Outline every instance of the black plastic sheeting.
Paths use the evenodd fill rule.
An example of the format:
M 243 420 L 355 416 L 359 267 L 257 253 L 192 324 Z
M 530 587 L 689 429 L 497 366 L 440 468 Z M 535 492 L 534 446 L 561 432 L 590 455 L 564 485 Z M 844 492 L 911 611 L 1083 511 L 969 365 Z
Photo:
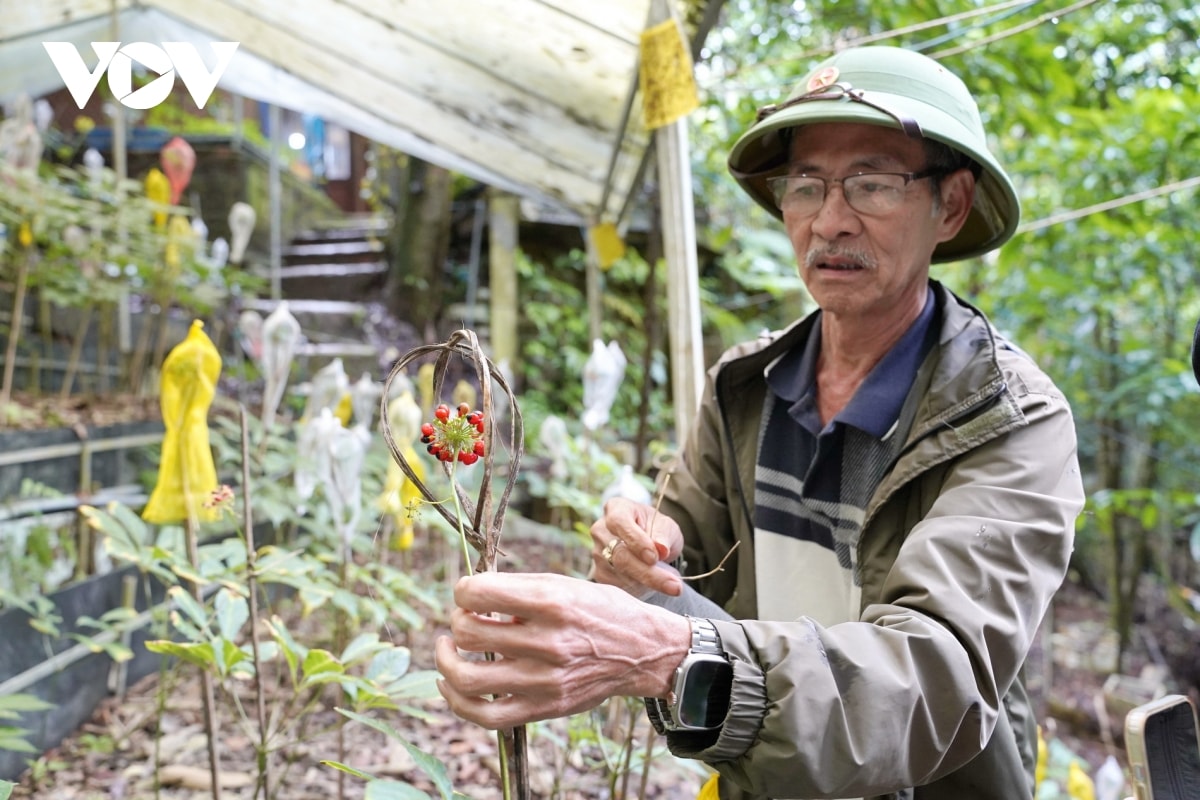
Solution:
M 74 495 L 83 488 L 89 490 L 97 486 L 109 487 L 137 483 L 143 471 L 155 469 L 145 446 L 126 449 L 92 452 L 92 487 L 80 487 L 81 473 L 81 458 L 79 454 L 10 465 L 0 465 L 0 499 L 19 497 L 23 480 L 30 479 L 67 495 Z M 78 442 L 80 438 L 71 428 L 58 428 L 49 430 L 22 431 L 16 430 L 0 432 L 0 451 L 7 453 L 59 444 Z M 163 431 L 161 422 L 137 422 L 116 424 L 89 430 L 88 435 L 92 441 Z
M 31 627 L 29 614 L 19 609 L 0 610 L 0 684 L 27 671 L 79 643 L 67 634 L 96 635 L 95 628 L 77 626 L 79 616 L 99 617 L 122 604 L 124 578 L 131 575 L 136 581 L 135 609 L 138 614 L 165 601 L 165 588 L 156 580 L 142 575 L 131 565 L 79 582 L 49 595 L 63 621 L 58 625 L 63 638 L 53 640 Z M 26 740 L 41 752 L 54 747 L 91 717 L 99 702 L 110 695 L 109 677 L 115 665 L 105 653 L 91 653 L 22 690 L 55 706 L 42 712 L 23 712 L 13 724 L 26 730 Z M 163 656 L 145 650 L 145 641 L 178 637 L 173 628 L 165 630 L 167 609 L 163 609 L 162 620 L 152 619 L 142 628 L 130 632 L 128 643 L 134 655 L 126 664 L 125 687 L 160 669 Z M 36 755 L 0 750 L 0 780 L 16 780 Z M 254 525 L 254 540 L 257 548 L 275 542 L 275 530 L 269 522 Z M 292 592 L 283 585 L 262 586 L 265 601 L 272 602 Z M 227 533 L 201 544 L 233 534 Z M 171 658 L 168 663 L 173 667 L 177 662 Z
M 70 631 L 93 636 L 96 629 L 78 627 L 77 619 L 84 615 L 99 618 L 105 611 L 121 606 L 123 578 L 129 574 L 137 579 L 137 608 L 140 612 L 148 607 L 145 582 L 134 567 L 126 567 L 70 586 L 50 596 L 63 620 L 59 626 L 64 638 L 54 640 L 31 628 L 29 614 L 19 609 L 0 611 L 0 682 L 6 681 L 40 664 L 50 656 L 72 648 L 78 641 L 65 637 Z M 54 706 L 46 711 L 22 713 L 15 724 L 27 731 L 26 739 L 40 751 L 54 747 L 91 716 L 97 704 L 109 694 L 108 677 L 113 663 L 105 653 L 90 654 L 23 690 Z M 126 664 L 128 685 L 157 670 L 161 657 L 144 649 L 146 639 L 162 638 L 163 633 L 154 629 L 152 621 L 146 628 L 132 632 L 130 643 L 135 656 Z M 15 780 L 26 768 L 33 755 L 0 750 L 0 779 Z M 161 585 L 152 581 L 150 592 L 153 603 L 161 603 L 164 595 Z

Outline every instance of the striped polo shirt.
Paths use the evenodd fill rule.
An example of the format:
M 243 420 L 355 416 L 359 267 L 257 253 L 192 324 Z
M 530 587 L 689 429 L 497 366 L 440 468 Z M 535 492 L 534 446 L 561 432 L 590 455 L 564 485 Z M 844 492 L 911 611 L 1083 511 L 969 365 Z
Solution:
M 790 620 L 806 616 L 825 626 L 859 618 L 861 588 L 856 569 L 856 549 L 868 501 L 902 447 L 907 431 L 895 435 L 903 406 L 921 363 L 936 341 L 934 292 L 929 292 L 925 308 L 909 329 L 869 373 L 845 407 L 826 426 L 821 426 L 816 395 L 816 369 L 821 340 L 819 318 L 806 344 L 781 356 L 766 368 L 767 392 L 759 436 L 755 489 L 755 565 L 760 620 Z

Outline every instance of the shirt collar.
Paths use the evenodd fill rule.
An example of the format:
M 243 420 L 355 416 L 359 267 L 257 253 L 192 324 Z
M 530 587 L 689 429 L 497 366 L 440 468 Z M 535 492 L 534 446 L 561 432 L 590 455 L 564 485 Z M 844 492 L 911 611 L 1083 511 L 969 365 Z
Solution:
M 847 405 L 832 421 L 851 425 L 879 439 L 883 439 L 895 423 L 919 368 L 931 344 L 927 336 L 933 319 L 936 305 L 933 291 L 928 291 L 925 305 L 919 317 L 868 374 Z M 818 310 L 812 332 L 802 348 L 796 348 L 782 355 L 766 368 L 766 379 L 773 392 L 791 405 L 794 416 L 811 407 L 815 384 L 815 371 L 821 343 L 821 328 Z

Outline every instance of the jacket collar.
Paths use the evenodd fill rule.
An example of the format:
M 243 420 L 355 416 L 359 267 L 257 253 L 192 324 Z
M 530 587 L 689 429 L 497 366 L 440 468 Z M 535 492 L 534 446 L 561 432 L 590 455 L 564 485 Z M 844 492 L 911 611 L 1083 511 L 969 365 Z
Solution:
M 939 326 L 938 347 L 932 350 L 920 372 L 929 376 L 929 389 L 915 415 L 915 429 L 925 429 L 928 424 L 941 424 L 968 412 L 974 405 L 999 393 L 1004 388 L 1004 379 L 997 362 L 996 349 L 1003 345 L 983 313 L 956 295 L 938 281 L 931 280 L 930 284 L 936 300 L 938 316 L 932 324 Z M 811 336 L 820 314 L 814 312 L 783 330 L 766 336 L 756 342 L 733 348 L 714 366 L 717 391 L 723 405 L 737 397 L 761 403 L 761 392 L 746 391 L 763 382 L 764 369 Z M 759 411 L 760 407 L 744 411 Z

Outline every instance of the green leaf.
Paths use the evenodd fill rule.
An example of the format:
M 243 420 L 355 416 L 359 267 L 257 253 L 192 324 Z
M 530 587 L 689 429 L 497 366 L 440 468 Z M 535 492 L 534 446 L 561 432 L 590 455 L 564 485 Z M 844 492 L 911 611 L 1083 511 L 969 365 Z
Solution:
M 21 693 L 22 694 L 0 695 L 0 710 L 19 712 L 48 710 L 55 706 L 33 695 Z
M 390 647 L 388 649 L 375 655 L 367 669 L 365 677 L 378 684 L 383 685 L 396 681 L 406 674 L 411 664 L 411 653 L 408 648 L 400 647 Z
M 100 626 L 115 625 L 134 619 L 137 615 L 137 611 L 132 608 L 124 606 L 118 606 L 105 612 L 99 619 Z
M 0 781 L 0 800 L 9 800 L 12 792 L 15 787 L 14 783 L 7 781 Z
M 34 617 L 29 620 L 29 623 L 32 628 L 42 634 L 55 638 L 61 637 L 61 632 L 56 623 L 55 619 L 43 617 Z
M 307 654 L 308 650 L 294 640 L 280 616 L 274 616 L 267 624 L 272 635 L 282 650 L 289 669 L 289 673 L 293 686 L 298 682 L 298 666 Z
M 185 615 L 198 627 L 202 629 L 207 626 L 209 617 L 205 610 L 193 597 L 190 593 L 181 587 L 175 586 L 168 591 L 169 598 L 174 602 L 177 609 Z
M 227 639 L 235 639 L 243 626 L 249 618 L 249 606 L 247 600 L 223 588 L 217 592 L 215 599 L 215 606 L 218 629 L 221 636 Z
M 419 749 L 392 727 L 382 722 L 348 710 L 339 708 L 338 712 L 351 719 L 368 726 L 384 734 L 395 741 L 399 742 L 409 753 L 419 768 L 428 775 L 438 789 L 443 800 L 452 800 L 454 793 L 445 765 L 437 759 Z
M 25 740 L 25 736 L 28 732 L 26 730 L 9 726 L 0 726 L 0 750 L 5 750 L 24 753 L 39 753 L 38 749 Z
M 181 563 L 171 564 L 171 571 L 180 578 L 195 584 L 203 586 L 208 584 L 209 580 L 202 574 L 190 565 Z
M 206 642 L 200 643 L 180 643 L 164 640 L 154 640 L 145 642 L 146 649 L 159 654 L 173 656 L 205 669 L 213 669 L 216 665 L 212 645 Z
M 370 774 L 340 762 L 329 760 L 322 760 L 319 763 L 325 766 L 331 767 L 340 771 L 361 779 L 369 781 L 378 780 Z
M 237 665 L 248 658 L 248 654 L 234 642 L 228 639 L 223 638 L 219 639 L 221 644 L 222 656 L 222 674 L 227 674 Z
M 302 667 L 303 679 L 300 685 L 304 687 L 320 683 L 326 683 L 337 680 L 345 671 L 343 665 L 327 650 L 315 648 L 308 651 L 304 658 Z
M 115 663 L 123 663 L 132 659 L 133 653 L 131 649 L 118 641 L 102 642 L 87 636 L 72 632 L 69 637 L 84 645 L 93 653 L 106 653 Z
M 365 632 L 360 634 L 345 647 L 340 660 L 348 665 L 361 658 L 364 658 L 391 646 L 380 642 L 378 634 L 373 632 Z
M 430 796 L 425 792 L 409 784 L 393 780 L 376 779 L 367 784 L 363 800 L 430 800 Z
M 299 589 L 299 595 L 304 611 L 306 615 L 319 608 L 329 599 L 331 593 L 325 590 L 302 586 L 297 588 Z
M 440 674 L 435 670 L 417 670 L 409 672 L 399 679 L 386 686 L 385 690 L 389 697 L 411 700 L 436 699 L 440 696 L 436 684 Z

